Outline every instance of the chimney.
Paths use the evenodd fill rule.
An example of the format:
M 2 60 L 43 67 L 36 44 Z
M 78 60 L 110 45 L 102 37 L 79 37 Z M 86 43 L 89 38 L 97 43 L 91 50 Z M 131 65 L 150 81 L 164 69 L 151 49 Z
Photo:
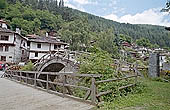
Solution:
M 16 28 L 16 33 L 21 34 L 21 30 L 18 28 Z
M 2 23 L 2 28 L 3 28 L 7 29 L 7 25 L 4 23 Z
M 3 20 L 0 19 L 0 27 L 3 28 L 8 29 L 7 22 Z
M 47 31 L 46 33 L 46 37 L 48 37 L 49 36 Z

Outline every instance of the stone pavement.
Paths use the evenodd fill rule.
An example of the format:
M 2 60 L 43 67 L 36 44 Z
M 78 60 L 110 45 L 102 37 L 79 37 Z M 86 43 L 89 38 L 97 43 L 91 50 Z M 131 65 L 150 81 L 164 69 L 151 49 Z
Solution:
M 72 100 L 67 98 L 63 98 L 53 94 L 50 94 L 46 92 L 42 91 L 29 87 L 25 86 L 15 82 L 8 80 L 9 79 L 0 78 L 0 110 L 88 110 L 94 108 L 92 107 L 94 106 Z M 0 72 L 0 76 L 2 73 L 3 72 Z

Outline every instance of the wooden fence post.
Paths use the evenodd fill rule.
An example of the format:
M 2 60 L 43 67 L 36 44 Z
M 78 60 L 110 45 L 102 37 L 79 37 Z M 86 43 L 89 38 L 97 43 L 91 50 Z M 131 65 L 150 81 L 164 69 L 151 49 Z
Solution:
M 28 74 L 26 72 L 26 84 L 28 84 Z
M 66 86 L 65 88 L 66 80 L 66 75 L 62 75 L 63 83 L 63 98 L 65 96 L 66 92 Z
M 135 81 L 135 85 L 137 82 L 138 78 L 137 78 L 139 74 L 138 73 L 138 69 L 137 71 L 138 65 L 136 62 L 135 69 L 135 76 L 136 74 Z
M 36 87 L 36 78 L 37 74 L 36 76 L 37 73 L 35 73 L 34 76 L 34 87 Z
M 94 77 L 92 77 L 91 92 L 91 100 L 93 104 L 96 104 L 96 87 L 95 83 L 96 81 Z
M 12 80 L 12 71 L 10 71 L 10 74 L 9 76 Z
M 48 86 L 49 82 L 48 84 L 49 80 L 49 75 L 47 73 L 47 80 L 46 85 L 47 93 L 49 89 L 49 84 Z
M 20 76 L 20 82 L 22 82 L 21 76 L 22 78 L 22 72 L 19 72 Z

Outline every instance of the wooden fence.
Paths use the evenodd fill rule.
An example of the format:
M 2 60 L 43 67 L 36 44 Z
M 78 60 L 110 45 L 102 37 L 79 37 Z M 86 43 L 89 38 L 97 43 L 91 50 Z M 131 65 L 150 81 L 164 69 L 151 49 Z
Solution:
M 65 73 L 47 72 L 41 72 L 41 77 L 37 77 L 38 74 L 40 74 L 39 72 L 27 71 L 12 71 L 8 70 L 10 71 L 6 71 L 4 75 L 2 76 L 9 79 L 26 85 L 31 86 L 35 88 L 43 90 L 47 92 L 56 94 L 60 96 L 70 98 L 87 103 L 89 103 L 93 105 L 98 105 L 98 104 L 103 101 L 100 98 L 100 97 L 108 94 L 114 92 L 113 90 L 102 91 L 98 91 L 98 85 L 102 84 L 103 83 L 107 83 L 117 81 L 126 80 L 130 78 L 135 78 L 135 82 L 131 84 L 124 86 L 118 88 L 119 90 L 130 87 L 135 86 L 135 83 L 136 85 L 138 75 L 137 74 L 135 75 L 129 76 L 122 78 L 112 79 L 106 80 L 102 80 L 98 81 L 99 78 L 103 76 L 99 75 L 91 74 L 83 74 Z M 82 98 L 76 97 L 75 92 L 73 88 L 79 89 L 86 92 Z M 83 85 L 77 85 L 79 84 L 75 81 L 81 81 L 82 78 L 88 78 L 90 83 L 90 84 L 85 86 Z

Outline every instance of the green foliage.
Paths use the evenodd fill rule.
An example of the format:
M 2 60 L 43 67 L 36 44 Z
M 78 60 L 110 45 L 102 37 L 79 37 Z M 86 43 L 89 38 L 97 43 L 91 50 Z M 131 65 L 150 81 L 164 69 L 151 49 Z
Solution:
M 5 18 L 6 20 L 10 21 L 11 27 L 12 25 L 13 30 L 17 27 L 22 29 L 22 33 L 23 35 L 32 34 L 40 34 L 40 30 L 44 30 L 48 31 L 53 30 L 59 30 L 61 25 L 64 21 L 63 21 L 61 16 L 59 15 L 55 15 L 46 10 L 45 11 L 39 10 L 34 10 L 29 6 L 25 6 L 21 3 L 19 2 L 14 3 L 16 4 L 9 4 L 9 5 L 5 11 L 6 11 Z
M 82 29 L 84 27 L 85 29 L 88 23 L 88 27 L 90 27 L 90 31 L 84 31 L 87 33 L 81 33 L 81 34 L 85 34 L 84 36 L 85 38 L 87 37 L 85 36 L 90 34 L 90 38 L 94 39 L 98 36 L 100 37 L 98 34 L 109 29 L 114 29 L 114 34 L 119 34 L 125 36 L 127 42 L 132 42 L 131 38 L 135 41 L 136 39 L 140 39 L 142 35 L 145 38 L 149 39 L 149 41 L 153 44 L 155 44 L 160 46 L 161 47 L 169 47 L 170 45 L 170 36 L 166 30 L 162 26 L 144 25 L 136 25 L 114 22 L 116 21 L 109 20 L 83 12 L 73 9 L 67 7 L 63 7 L 63 5 L 59 7 L 57 1 L 53 0 L 6 0 L 11 4 L 7 7 L 9 8 L 6 10 L 6 15 L 5 19 L 9 20 L 11 23 L 12 19 L 13 18 L 17 18 L 15 17 L 21 18 L 30 22 L 31 22 L 36 18 L 40 19 L 41 25 L 40 23 L 40 28 L 33 29 L 33 32 L 39 34 L 39 30 L 43 30 L 48 31 L 52 30 L 57 31 L 61 29 L 62 25 L 63 25 L 67 24 L 66 28 L 70 23 L 74 23 L 72 21 L 76 22 L 79 19 L 83 20 L 83 23 L 85 20 L 85 22 L 82 27 L 78 27 Z M 74 44 L 73 49 L 81 49 L 82 47 L 76 45 L 83 45 L 85 44 L 80 44 L 72 43 Z M 80 33 L 77 33 L 74 35 L 71 34 L 73 33 L 74 34 L 74 32 L 66 30 L 67 34 L 66 35 L 70 34 L 72 35 L 71 36 L 78 36 Z M 2 14 L 0 14 L 0 18 L 4 18 L 5 11 L 4 10 L 0 10 Z M 61 31 L 62 35 L 64 35 L 64 31 L 62 29 Z M 29 29 L 29 34 L 32 34 L 31 29 Z M 88 41 L 86 41 L 87 43 L 90 39 L 85 39 Z M 22 3 L 17 2 L 15 1 L 19 1 Z M 38 12 L 37 10 L 42 10 Z M 155 48 L 155 45 L 154 46 L 150 45 Z M 25 33 L 27 32 L 24 29 Z M 64 39 L 66 39 L 65 36 Z M 73 27 L 75 26 L 70 26 Z
M 87 54 L 82 55 L 79 59 L 80 63 L 81 63 L 80 66 L 79 73 L 94 74 L 100 74 L 103 76 L 97 79 L 97 80 L 101 80 L 112 79 L 125 77 L 125 75 L 121 73 L 116 73 L 116 68 L 111 64 L 114 64 L 113 59 L 112 59 L 110 54 L 105 51 L 102 50 L 98 48 L 93 47 L 91 50 L 91 53 L 87 55 Z M 111 101 L 115 99 L 117 97 L 125 96 L 130 93 L 135 92 L 139 92 L 141 91 L 140 87 L 142 88 L 141 84 L 137 84 L 137 86 L 133 88 L 127 88 L 121 91 L 118 91 L 118 88 L 129 84 L 131 84 L 135 81 L 132 79 L 126 79 L 128 80 L 124 80 L 117 82 L 102 83 L 98 85 L 98 89 L 100 92 L 105 91 L 112 90 L 114 91 L 113 94 L 109 94 L 105 96 L 102 97 L 104 101 Z M 86 78 L 87 83 L 92 80 L 87 79 Z
M 0 0 L 0 9 L 5 9 L 7 5 L 6 0 Z
M 73 50 L 85 50 L 88 46 L 91 39 L 92 34 L 91 36 L 90 28 L 88 24 L 86 19 L 82 19 L 80 18 L 78 19 L 77 19 L 68 23 L 66 23 L 62 25 L 62 29 L 60 31 L 59 29 L 59 34 L 61 35 L 63 40 L 64 40 L 70 44 L 70 49 Z
M 167 80 L 162 77 L 155 77 L 157 78 L 153 78 L 150 80 L 161 82 L 168 82 L 168 80 Z M 167 78 L 167 77 L 166 76 L 166 78 Z
M 132 42 L 132 37 L 125 35 L 121 34 L 118 36 L 120 41 L 121 42 L 125 41 L 131 44 Z
M 114 68 L 110 65 L 113 64 L 113 59 L 112 61 L 111 55 L 106 52 L 101 50 L 102 49 L 96 49 L 96 51 L 91 53 L 89 54 L 91 55 L 87 55 L 85 54 L 80 57 L 79 60 L 81 62 L 79 71 L 80 73 L 93 74 L 102 74 L 107 76 L 108 77 L 112 76 L 116 73 L 115 72 Z M 94 48 L 93 50 L 95 50 Z
M 96 42 L 96 46 L 102 49 L 103 50 L 107 51 L 109 53 L 114 57 L 116 58 L 118 55 L 118 46 L 117 48 L 115 41 L 114 43 L 115 39 L 114 32 L 112 28 L 110 29 L 108 29 L 97 34 Z
M 170 57 L 168 56 L 166 56 L 166 62 L 169 63 L 170 63 Z
M 34 70 L 34 66 L 32 62 L 30 61 L 22 68 L 20 69 L 23 71 L 33 71 Z
M 151 46 L 151 44 L 149 40 L 145 38 L 141 38 L 137 40 L 136 39 L 136 43 L 138 46 L 149 47 Z
M 154 81 L 151 80 L 141 79 L 143 81 L 142 85 L 145 87 L 141 87 L 141 90 L 143 90 L 143 92 L 130 94 L 124 97 L 120 97 L 113 101 L 107 102 L 105 102 L 105 104 L 99 108 L 97 109 L 96 107 L 96 110 L 139 110 L 137 109 L 146 110 L 169 110 L 170 108 L 169 104 L 170 100 L 170 96 L 169 91 L 170 93 L 170 88 L 169 83 L 166 83 Z M 138 87 L 140 87 L 139 85 Z

